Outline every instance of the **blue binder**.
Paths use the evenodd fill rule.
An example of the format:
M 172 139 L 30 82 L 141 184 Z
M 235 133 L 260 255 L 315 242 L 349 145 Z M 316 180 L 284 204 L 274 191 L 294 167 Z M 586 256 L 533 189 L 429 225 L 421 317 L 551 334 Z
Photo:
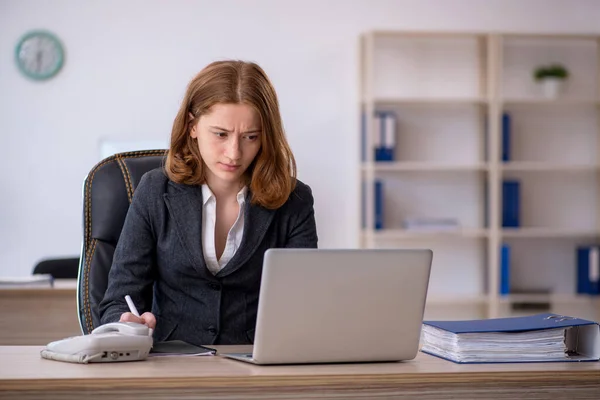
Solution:
M 374 230 L 380 230 L 384 229 L 384 184 L 382 180 L 375 180 L 373 188 L 374 190 L 374 208 L 373 212 L 374 220 Z M 361 225 L 363 229 L 366 228 L 366 216 L 365 209 L 366 199 L 366 195 L 365 191 L 366 183 L 362 181 L 361 186 Z
M 578 318 L 550 313 L 545 313 L 530 316 L 474 320 L 448 321 L 423 321 L 423 343 L 422 352 L 457 363 L 543 362 L 600 361 L 600 328 L 599 323 Z M 526 346 L 528 342 L 523 342 L 521 334 L 529 332 L 544 331 L 549 334 L 556 331 L 557 327 L 565 330 L 559 334 L 564 338 L 567 351 L 559 357 L 551 358 L 528 358 L 519 354 L 528 352 Z M 444 353 L 428 338 L 427 326 L 446 332 L 443 339 L 437 339 L 437 346 L 439 346 L 440 341 L 447 340 L 450 347 L 458 341 L 465 345 L 469 345 L 472 351 L 478 340 L 484 340 L 481 335 L 485 334 L 486 347 L 497 341 L 493 352 L 487 355 L 483 349 L 479 355 L 480 361 L 462 361 L 460 348 L 453 357 Z M 516 344 L 521 346 L 513 358 L 509 358 L 498 351 L 499 346 L 505 346 L 507 351 L 513 351 Z M 530 350 L 535 348 L 537 341 L 530 341 Z M 498 357 L 499 352 L 503 357 Z
M 511 116 L 506 111 L 502 116 L 502 161 L 506 162 L 510 161 L 511 155 Z
M 581 294 L 600 295 L 600 249 L 596 246 L 582 246 L 577 248 L 577 293 Z
M 384 229 L 384 191 L 383 182 L 380 180 L 376 180 L 375 183 L 374 207 L 375 205 L 374 216 L 374 230 L 380 230 Z
M 374 116 L 374 126 L 375 130 L 373 139 L 374 161 L 378 162 L 383 161 L 395 161 L 396 133 L 396 116 L 390 112 L 381 112 L 377 111 Z M 360 123 L 361 129 L 361 145 L 360 152 L 361 161 L 366 161 L 367 155 L 367 119 L 364 110 L 361 114 L 361 119 Z
M 506 244 L 501 245 L 500 258 L 500 289 L 499 291 L 501 295 L 506 295 L 510 293 L 510 247 Z
M 387 111 L 377 111 L 375 115 L 375 136 L 374 140 L 375 144 L 374 160 L 378 162 L 390 162 L 395 160 L 396 134 L 396 117 L 394 113 Z
M 520 182 L 516 180 L 504 180 L 502 184 L 502 227 L 520 227 Z

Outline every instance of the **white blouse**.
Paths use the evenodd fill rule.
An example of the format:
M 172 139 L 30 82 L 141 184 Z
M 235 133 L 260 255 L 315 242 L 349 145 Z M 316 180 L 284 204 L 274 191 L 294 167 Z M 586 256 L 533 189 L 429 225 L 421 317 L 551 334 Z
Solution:
M 244 228 L 244 207 L 247 190 L 246 186 L 239 191 L 237 195 L 237 199 L 239 206 L 239 210 L 238 217 L 228 233 L 225 248 L 221 257 L 217 260 L 215 243 L 216 199 L 207 184 L 202 185 L 203 207 L 202 231 L 203 243 L 202 243 L 205 262 L 209 270 L 214 274 L 218 273 L 231 259 L 241 244 Z

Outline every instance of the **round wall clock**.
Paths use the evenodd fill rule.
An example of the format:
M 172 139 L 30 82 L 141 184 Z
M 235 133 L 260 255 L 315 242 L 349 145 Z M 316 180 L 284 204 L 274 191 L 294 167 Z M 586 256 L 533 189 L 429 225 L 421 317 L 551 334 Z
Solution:
M 19 41 L 15 50 L 15 59 L 20 71 L 26 76 L 35 80 L 43 80 L 48 79 L 56 75 L 62 67 L 64 59 L 64 52 L 62 44 L 54 34 L 46 31 L 33 31 L 24 35 Z

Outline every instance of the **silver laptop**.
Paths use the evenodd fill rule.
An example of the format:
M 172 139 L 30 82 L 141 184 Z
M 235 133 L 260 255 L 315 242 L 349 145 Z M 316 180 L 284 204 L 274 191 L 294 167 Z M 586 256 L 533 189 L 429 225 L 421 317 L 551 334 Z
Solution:
M 339 250 L 317 249 L 270 249 L 265 251 L 253 350 L 252 354 L 221 354 L 226 357 L 256 364 L 288 364 L 397 361 L 413 359 L 417 355 L 433 253 L 428 249 L 349 249 Z

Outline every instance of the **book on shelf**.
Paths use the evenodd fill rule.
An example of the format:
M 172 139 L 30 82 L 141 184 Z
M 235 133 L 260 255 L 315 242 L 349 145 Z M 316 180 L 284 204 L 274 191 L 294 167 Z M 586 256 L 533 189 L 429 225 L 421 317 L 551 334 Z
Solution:
M 506 162 L 510 161 L 511 151 L 511 116 L 507 111 L 502 114 L 501 126 L 502 140 L 502 161 Z
M 543 313 L 520 317 L 451 321 L 424 321 L 422 331 L 422 352 L 457 363 L 505 363 L 538 362 L 600 361 L 600 327 L 597 322 L 551 313 Z
M 395 161 L 396 135 L 397 117 L 392 111 L 376 111 L 374 116 L 373 151 L 373 160 L 376 162 L 390 162 Z M 361 157 L 362 161 L 366 161 L 367 142 L 367 119 L 365 113 L 361 113 Z
M 501 138 L 501 154 L 500 154 L 502 162 L 507 162 L 511 160 L 511 131 L 512 127 L 511 120 L 511 116 L 508 112 L 504 111 L 502 114 L 500 122 Z M 483 138 L 484 158 L 487 162 L 489 159 L 488 149 L 489 139 L 489 120 L 487 114 L 484 117 L 484 133 Z
M 375 161 L 382 162 L 390 162 L 395 160 L 396 134 L 396 117 L 394 113 L 387 111 L 377 111 L 375 118 L 375 133 L 374 137 L 375 149 Z
M 581 294 L 600 295 L 600 246 L 579 246 L 576 251 L 577 273 L 577 293 Z
M 384 229 L 384 186 L 383 181 L 377 179 L 374 183 L 375 190 L 374 203 L 374 211 L 375 215 L 374 216 L 374 225 L 375 230 L 380 230 Z
M 510 246 L 506 244 L 502 244 L 500 250 L 500 286 L 499 293 L 502 295 L 506 295 L 510 293 Z
M 502 181 L 502 227 L 520 227 L 520 182 L 517 180 L 507 180 Z
M 374 224 L 373 228 L 376 230 L 380 230 L 384 229 L 384 181 L 376 179 L 373 184 L 374 194 L 374 208 L 373 210 Z M 362 223 L 362 227 L 366 229 L 366 215 L 365 211 L 366 203 L 366 195 L 365 190 L 366 182 L 362 182 L 361 192 L 362 202 L 362 213 L 361 217 Z
M 402 227 L 407 230 L 426 231 L 452 231 L 460 229 L 460 225 L 458 220 L 454 218 L 421 217 L 410 217 L 404 219 L 402 223 Z
M 54 279 L 52 275 L 48 274 L 35 274 L 28 276 L 4 277 L 0 277 L 0 288 L 9 288 L 16 287 L 14 288 L 27 287 L 53 287 L 54 283 Z

